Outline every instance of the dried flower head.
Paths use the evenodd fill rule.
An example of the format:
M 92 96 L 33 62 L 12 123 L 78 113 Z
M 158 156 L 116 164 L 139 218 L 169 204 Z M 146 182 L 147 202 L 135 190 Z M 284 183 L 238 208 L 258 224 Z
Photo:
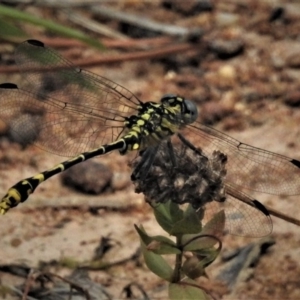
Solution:
M 163 203 L 169 200 L 179 204 L 189 203 L 196 209 L 203 207 L 207 203 L 214 201 L 222 202 L 226 200 L 224 185 L 224 181 L 226 174 L 226 168 L 227 156 L 219 151 L 214 151 L 210 157 L 205 156 L 200 148 L 195 148 L 180 135 L 179 140 L 175 147 L 170 141 L 163 141 L 158 148 L 147 149 L 133 164 L 134 169 L 132 177 L 135 185 L 136 193 L 144 193 L 147 202 Z

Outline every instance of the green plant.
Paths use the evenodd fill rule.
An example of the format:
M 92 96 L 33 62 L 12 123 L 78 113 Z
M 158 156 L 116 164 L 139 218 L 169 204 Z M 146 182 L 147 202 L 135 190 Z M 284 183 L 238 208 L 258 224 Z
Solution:
M 0 37 L 4 39 L 10 40 L 14 40 L 16 38 L 28 38 L 28 34 L 27 34 L 16 26 L 16 24 L 23 23 L 21 22 L 32 24 L 46 29 L 53 33 L 55 33 L 62 36 L 76 39 L 96 48 L 103 50 L 104 46 L 97 40 L 89 37 L 82 32 L 78 30 L 67 27 L 50 20 L 38 17 L 26 12 L 20 10 L 16 8 L 12 8 L 4 5 L 0 5 Z
M 169 282 L 169 299 L 209 299 L 204 287 L 201 286 L 194 280 L 202 276 L 206 276 L 205 268 L 213 262 L 221 251 L 221 242 L 216 235 L 216 224 L 221 232 L 224 230 L 225 218 L 224 210 L 217 213 L 206 225 L 202 227 L 201 223 L 203 215 L 203 209 L 197 211 L 188 205 L 186 209 L 180 208 L 178 204 L 168 201 L 169 202 L 156 205 L 153 209 L 156 220 L 165 231 L 170 235 L 175 237 L 175 241 L 165 236 L 151 236 L 146 232 L 142 226 L 135 226 L 140 238 L 142 251 L 145 262 L 148 268 L 155 274 L 161 278 Z M 175 255 L 175 260 L 174 267 L 170 265 L 163 255 Z
M 205 288 L 197 283 L 196 279 L 206 275 L 205 269 L 215 260 L 222 248 L 222 244 L 219 238 L 225 227 L 225 213 L 223 209 L 218 211 L 210 211 L 205 208 L 212 201 L 222 202 L 225 198 L 223 182 L 226 172 L 225 166 L 227 160 L 225 155 L 218 151 L 213 153 L 211 159 L 204 156 L 200 149 L 193 148 L 182 139 L 175 146 L 169 141 L 165 141 L 158 147 L 148 148 L 133 164 L 134 170 L 132 176 L 135 185 L 136 191 L 144 193 L 147 202 L 151 205 L 156 220 L 162 229 L 175 239 L 163 236 L 152 236 L 146 232 L 143 226 L 135 226 L 140 238 L 142 251 L 146 265 L 156 275 L 169 282 L 169 296 L 170 300 L 179 299 L 208 299 Z M 175 256 L 173 267 L 165 258 L 166 254 Z

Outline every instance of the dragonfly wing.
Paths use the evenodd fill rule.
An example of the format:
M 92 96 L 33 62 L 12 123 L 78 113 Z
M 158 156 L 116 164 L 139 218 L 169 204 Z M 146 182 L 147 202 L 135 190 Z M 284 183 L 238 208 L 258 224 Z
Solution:
M 201 148 L 206 156 L 216 150 L 218 150 L 227 155 L 228 159 L 226 168 L 227 170 L 226 182 L 240 190 L 245 189 L 271 194 L 290 195 L 300 194 L 300 161 L 242 143 L 235 139 L 217 130 L 197 122 L 189 126 L 185 132 L 185 136 L 197 147 Z
M 207 204 L 207 212 L 206 219 L 208 220 L 216 213 L 221 210 L 224 210 L 225 216 L 225 230 L 229 233 L 235 235 L 249 237 L 261 237 L 269 235 L 272 231 L 272 221 L 268 212 L 261 203 L 244 193 L 240 192 L 233 187 L 226 185 L 226 200 L 223 202 L 217 202 L 215 201 Z
M 123 127 L 123 122 L 108 119 L 109 114 L 106 110 L 102 112 L 98 109 L 97 116 L 94 116 L 92 111 L 87 108 L 80 110 L 72 104 L 63 102 L 54 98 L 44 97 L 42 102 L 37 95 L 32 92 L 20 89 L 16 85 L 10 84 L 2 84 L 0 87 L 0 104 L 1 106 L 0 117 L 10 128 L 10 133 L 18 141 L 24 145 L 30 143 L 34 143 L 43 149 L 56 154 L 64 156 L 71 156 L 97 148 L 101 145 L 116 139 L 120 133 Z M 110 115 L 115 116 L 112 110 Z
M 37 110 L 43 111 L 39 127 L 39 138 L 36 144 L 49 151 L 64 156 L 72 156 L 82 152 L 91 150 L 104 144 L 108 144 L 118 138 L 124 127 L 124 118 L 135 111 L 140 102 L 132 93 L 123 87 L 101 76 L 77 68 L 70 62 L 53 50 L 44 46 L 40 41 L 28 40 L 18 46 L 15 53 L 16 62 L 29 84 L 23 89 L 7 89 L 2 87 L 0 93 L 1 104 L 5 107 L 6 113 L 0 113 L 0 118 L 9 123 L 8 115 L 13 116 L 14 120 L 28 111 Z M 24 122 L 23 131 L 17 132 L 22 135 L 29 123 Z
M 15 54 L 15 59 L 17 64 L 27 80 L 32 84 L 38 95 L 48 95 L 54 92 L 66 97 L 71 95 L 79 102 L 88 107 L 97 108 L 102 101 L 105 106 L 111 107 L 110 102 L 122 104 L 129 108 L 136 109 L 136 105 L 140 103 L 139 99 L 127 89 L 106 78 L 84 70 L 77 67 L 57 52 L 50 48 L 44 46 L 42 42 L 34 40 L 27 40 L 19 45 L 16 49 Z

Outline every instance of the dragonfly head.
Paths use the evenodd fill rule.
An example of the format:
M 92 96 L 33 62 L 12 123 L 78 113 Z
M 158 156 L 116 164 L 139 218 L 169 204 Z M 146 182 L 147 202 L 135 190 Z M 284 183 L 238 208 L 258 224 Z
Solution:
M 192 123 L 195 122 L 198 116 L 198 111 L 197 107 L 194 102 L 191 101 L 183 98 L 179 96 L 172 94 L 165 94 L 161 99 L 161 103 L 165 105 L 167 105 L 171 107 L 178 107 L 178 111 L 180 111 L 180 117 L 183 122 L 183 123 L 187 125 Z

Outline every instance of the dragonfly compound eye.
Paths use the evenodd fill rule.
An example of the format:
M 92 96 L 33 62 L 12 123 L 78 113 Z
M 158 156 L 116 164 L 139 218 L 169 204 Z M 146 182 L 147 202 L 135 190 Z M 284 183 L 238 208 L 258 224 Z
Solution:
M 186 100 L 184 100 L 183 119 L 186 124 L 190 124 L 196 121 L 198 117 L 198 111 L 197 107 L 195 103 L 189 100 L 184 99 Z

